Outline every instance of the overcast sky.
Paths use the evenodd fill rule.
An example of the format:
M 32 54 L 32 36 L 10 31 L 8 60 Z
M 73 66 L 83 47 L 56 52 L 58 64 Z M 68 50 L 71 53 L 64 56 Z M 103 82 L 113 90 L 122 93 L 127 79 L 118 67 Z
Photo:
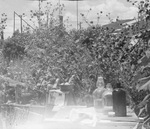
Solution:
M 108 23 L 108 19 L 106 16 L 106 14 L 110 13 L 111 17 L 111 18 L 116 19 L 118 15 L 120 19 L 126 19 L 133 18 L 137 16 L 137 8 L 126 2 L 126 0 L 87 0 L 83 1 L 79 1 L 78 3 L 79 13 L 84 13 L 85 15 L 90 8 L 92 9 L 88 15 L 87 18 L 90 20 L 88 21 L 93 20 L 96 24 L 97 18 L 97 13 L 101 11 L 103 11 L 103 13 L 100 19 L 99 23 L 102 24 Z M 15 11 L 19 14 L 25 13 L 27 16 L 23 18 L 26 20 L 31 24 L 29 20 L 29 18 L 30 10 L 34 10 L 38 9 L 38 2 L 33 0 L 0 0 L 0 14 L 5 13 L 8 15 L 7 27 L 5 31 L 5 38 L 12 35 L 13 29 L 13 12 Z M 60 3 L 65 5 L 65 12 L 63 13 L 64 19 L 68 17 L 69 17 L 69 21 L 71 25 L 72 23 L 72 28 L 76 28 L 76 3 L 74 0 L 73 2 L 69 1 L 60 0 L 60 2 Z M 16 18 L 16 29 L 19 28 L 20 22 L 18 18 Z M 51 2 L 55 5 L 59 0 L 46 0 Z M 81 16 L 79 15 L 79 21 L 83 21 Z M 83 23 L 82 26 L 86 26 L 86 23 Z

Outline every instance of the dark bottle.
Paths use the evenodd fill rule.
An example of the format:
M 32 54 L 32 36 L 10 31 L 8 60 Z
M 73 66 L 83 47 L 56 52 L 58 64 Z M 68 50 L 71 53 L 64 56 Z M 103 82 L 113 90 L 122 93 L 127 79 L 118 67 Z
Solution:
M 117 87 L 117 88 L 113 90 L 113 111 L 115 112 L 115 116 L 123 117 L 127 115 L 127 113 L 126 109 L 127 111 L 126 106 L 126 92 L 121 88 Z

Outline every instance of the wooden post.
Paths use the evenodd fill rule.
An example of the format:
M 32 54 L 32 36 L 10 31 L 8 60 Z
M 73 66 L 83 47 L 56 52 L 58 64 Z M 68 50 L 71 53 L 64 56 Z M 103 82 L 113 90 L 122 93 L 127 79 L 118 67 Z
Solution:
M 60 27 L 64 26 L 63 25 L 63 17 L 64 16 L 60 15 L 59 16 Z
M 14 13 L 14 23 L 13 32 L 15 32 L 15 10 Z
M 18 103 L 19 103 L 19 98 L 22 96 L 20 96 L 22 88 L 21 90 L 21 87 L 18 85 L 16 85 L 15 90 L 15 102 Z
M 40 0 L 39 1 L 39 28 L 41 28 L 41 7 Z
M 49 12 L 47 12 L 47 29 L 49 26 Z
M 59 16 L 60 14 L 60 0 L 59 1 Z
M 18 93 L 19 95 L 18 90 L 18 86 L 16 84 L 15 91 L 15 102 L 18 103 Z
M 82 28 L 82 22 L 80 22 L 79 26 L 80 24 L 80 31 Z
M 20 23 L 21 21 L 20 28 L 21 26 L 20 30 L 21 28 L 21 34 L 22 32 L 22 15 L 20 15 Z
M 78 29 L 78 0 L 77 1 L 77 31 Z

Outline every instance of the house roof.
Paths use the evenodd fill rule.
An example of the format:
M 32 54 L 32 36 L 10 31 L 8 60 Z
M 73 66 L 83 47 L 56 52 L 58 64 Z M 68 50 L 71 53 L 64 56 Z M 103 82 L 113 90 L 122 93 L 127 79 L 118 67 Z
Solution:
M 127 25 L 125 24 L 131 23 L 136 20 L 134 19 L 125 19 L 123 20 L 119 20 L 115 22 L 113 22 L 109 24 L 103 25 L 104 28 L 108 27 L 108 28 L 112 29 L 111 28 L 116 30 L 119 29 L 123 28 L 123 27 Z

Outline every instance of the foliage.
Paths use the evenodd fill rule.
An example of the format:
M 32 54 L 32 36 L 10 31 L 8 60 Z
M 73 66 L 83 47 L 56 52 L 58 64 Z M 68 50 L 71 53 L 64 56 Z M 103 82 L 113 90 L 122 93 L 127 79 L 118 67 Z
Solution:
M 149 94 L 145 96 L 141 102 L 137 105 L 136 104 L 135 111 L 136 115 L 141 118 L 143 118 L 143 122 L 140 123 L 142 124 L 137 126 L 138 129 L 141 125 L 142 129 L 143 127 L 147 129 L 150 127 L 149 125 L 150 119 L 150 112 L 149 108 L 150 104 L 150 95 Z
M 0 48 L 2 48 L 4 37 L 4 31 L 7 25 L 6 26 L 7 16 L 4 12 L 3 14 L 1 14 L 0 27 L 0 45 L 1 47 Z
M 137 80 L 137 76 L 142 73 L 141 77 L 145 75 L 146 73 L 141 71 L 143 67 L 142 59 L 144 58 L 149 47 L 149 36 L 150 32 L 148 29 L 148 19 L 149 3 L 147 0 L 144 4 L 141 2 L 137 3 L 139 8 L 139 16 L 137 22 L 131 25 L 126 25 L 122 24 L 121 30 L 116 32 L 115 27 L 113 28 L 114 23 L 110 23 L 109 25 L 101 26 L 96 25 L 94 26 L 93 22 L 88 22 L 84 14 L 81 14 L 86 23 L 90 26 L 88 29 L 84 29 L 79 32 L 75 33 L 74 31 L 75 36 L 74 37 L 77 42 L 87 55 L 86 56 L 86 66 L 84 66 L 84 68 L 88 69 L 84 71 L 84 77 L 82 78 L 90 79 L 91 74 L 92 76 L 93 74 L 96 82 L 97 75 L 98 76 L 102 75 L 104 78 L 106 83 L 112 83 L 114 89 L 117 82 L 121 82 L 124 87 L 130 94 L 132 99 L 136 104 L 140 102 L 145 95 L 143 93 L 139 93 L 134 87 L 135 87 L 139 78 Z M 123 22 L 122 21 L 118 19 L 115 24 Z M 134 99 L 136 95 L 140 99 Z M 146 17 L 146 22 L 141 22 L 145 19 Z M 144 11 L 141 11 L 142 8 L 144 8 Z
M 6 27 L 7 16 L 4 12 L 3 14 L 1 14 L 0 27 L 0 31 L 3 31 Z
M 105 83 L 112 83 L 114 89 L 117 83 L 121 82 L 125 89 L 129 92 L 133 100 L 137 105 L 143 97 L 143 93 L 139 94 L 139 99 L 135 99 L 139 93 L 137 93 L 136 89 L 131 87 L 136 86 L 137 81 L 136 77 L 143 68 L 141 62 L 142 58 L 146 55 L 146 52 L 149 47 L 150 30 L 149 32 L 148 27 L 149 3 L 145 2 L 144 4 L 139 4 L 139 14 L 146 17 L 146 21 L 141 26 L 141 22 L 144 18 L 139 18 L 139 21 L 131 25 L 122 25 L 120 31 L 116 31 L 115 26 L 114 29 L 111 22 L 109 25 L 102 26 L 96 25 L 92 22 L 88 22 L 87 17 L 83 14 L 81 14 L 86 23 L 90 26 L 86 29 L 76 30 L 72 30 L 68 33 L 64 25 L 63 27 L 55 16 L 58 12 L 58 4 L 56 8 L 52 9 L 52 4 L 48 2 L 47 6 L 39 11 L 31 11 L 31 19 L 34 23 L 36 17 L 38 20 L 39 26 L 32 33 L 27 31 L 22 34 L 16 31 L 14 35 L 10 39 L 5 40 L 5 44 L 3 48 L 3 55 L 6 60 L 9 67 L 10 68 L 6 68 L 13 77 L 11 78 L 16 78 L 23 82 L 27 82 L 29 84 L 40 85 L 44 87 L 50 84 L 53 84 L 52 80 L 55 80 L 56 78 L 60 78 L 60 82 L 66 82 L 72 75 L 76 75 L 76 93 L 83 94 L 92 93 L 96 86 L 97 76 L 103 76 L 105 80 Z M 19 67 L 23 68 L 16 75 L 15 70 Z M 18 62 L 26 62 L 26 67 L 24 67 Z M 122 21 L 118 19 L 115 24 L 120 24 Z M 14 71 L 13 67 L 17 62 L 17 66 Z M 65 8 L 62 4 L 61 12 Z M 102 15 L 104 12 L 100 12 L 98 16 Z M 143 77 L 147 74 L 143 71 Z M 111 19 L 108 14 L 109 19 Z M 13 62 L 11 65 L 11 60 Z M 144 10 L 142 10 L 144 6 Z
M 81 77 L 82 71 L 80 67 L 79 69 L 80 62 L 80 58 L 82 55 L 84 59 L 84 53 L 83 55 L 82 50 L 78 50 L 78 49 L 74 43 L 73 36 L 66 32 L 65 28 L 59 24 L 55 22 L 57 20 L 53 17 L 51 17 L 50 21 L 48 26 L 41 26 L 33 31 L 33 33 L 27 32 L 19 33 L 17 30 L 12 37 L 6 40 L 5 39 L 5 44 L 3 48 L 3 55 L 7 62 L 7 73 L 6 75 L 12 77 L 10 78 L 16 79 L 22 82 L 26 82 L 28 86 L 31 82 L 33 86 L 34 83 L 36 89 L 36 85 L 41 85 L 42 87 L 46 87 L 47 85 L 52 83 L 53 84 L 52 80 L 58 78 L 60 78 L 61 82 L 67 81 L 72 75 L 77 73 L 80 77 L 80 79 L 77 79 L 79 84 L 82 85 L 81 81 Z M 46 16 L 49 13 L 50 17 L 54 13 L 53 9 L 51 13 L 50 10 L 46 10 L 46 11 L 50 11 L 43 14 L 41 18 Z M 42 19 L 41 24 L 46 23 L 44 22 L 48 19 Z M 79 89 L 78 85 L 75 89 Z M 34 14 L 33 10 L 31 13 Z M 54 11 L 58 11 L 58 8 L 57 10 Z
M 60 8 L 59 5 L 59 4 L 54 5 L 50 2 L 47 2 L 46 6 L 43 6 L 42 2 L 42 0 L 40 5 L 42 5 L 39 8 L 39 10 L 31 10 L 30 13 L 31 11 L 30 18 L 31 16 L 30 21 L 32 21 L 37 28 L 38 29 L 38 27 L 46 28 L 44 27 L 53 27 L 59 24 L 59 21 L 57 17 L 56 16 L 59 12 L 59 15 L 63 15 L 62 14 L 65 9 L 63 8 L 65 7 L 64 4 L 60 4 Z M 36 25 L 37 25 L 36 21 L 37 22 L 38 20 L 38 24 L 39 26 L 37 27 Z M 35 20 L 36 18 L 37 20 Z

